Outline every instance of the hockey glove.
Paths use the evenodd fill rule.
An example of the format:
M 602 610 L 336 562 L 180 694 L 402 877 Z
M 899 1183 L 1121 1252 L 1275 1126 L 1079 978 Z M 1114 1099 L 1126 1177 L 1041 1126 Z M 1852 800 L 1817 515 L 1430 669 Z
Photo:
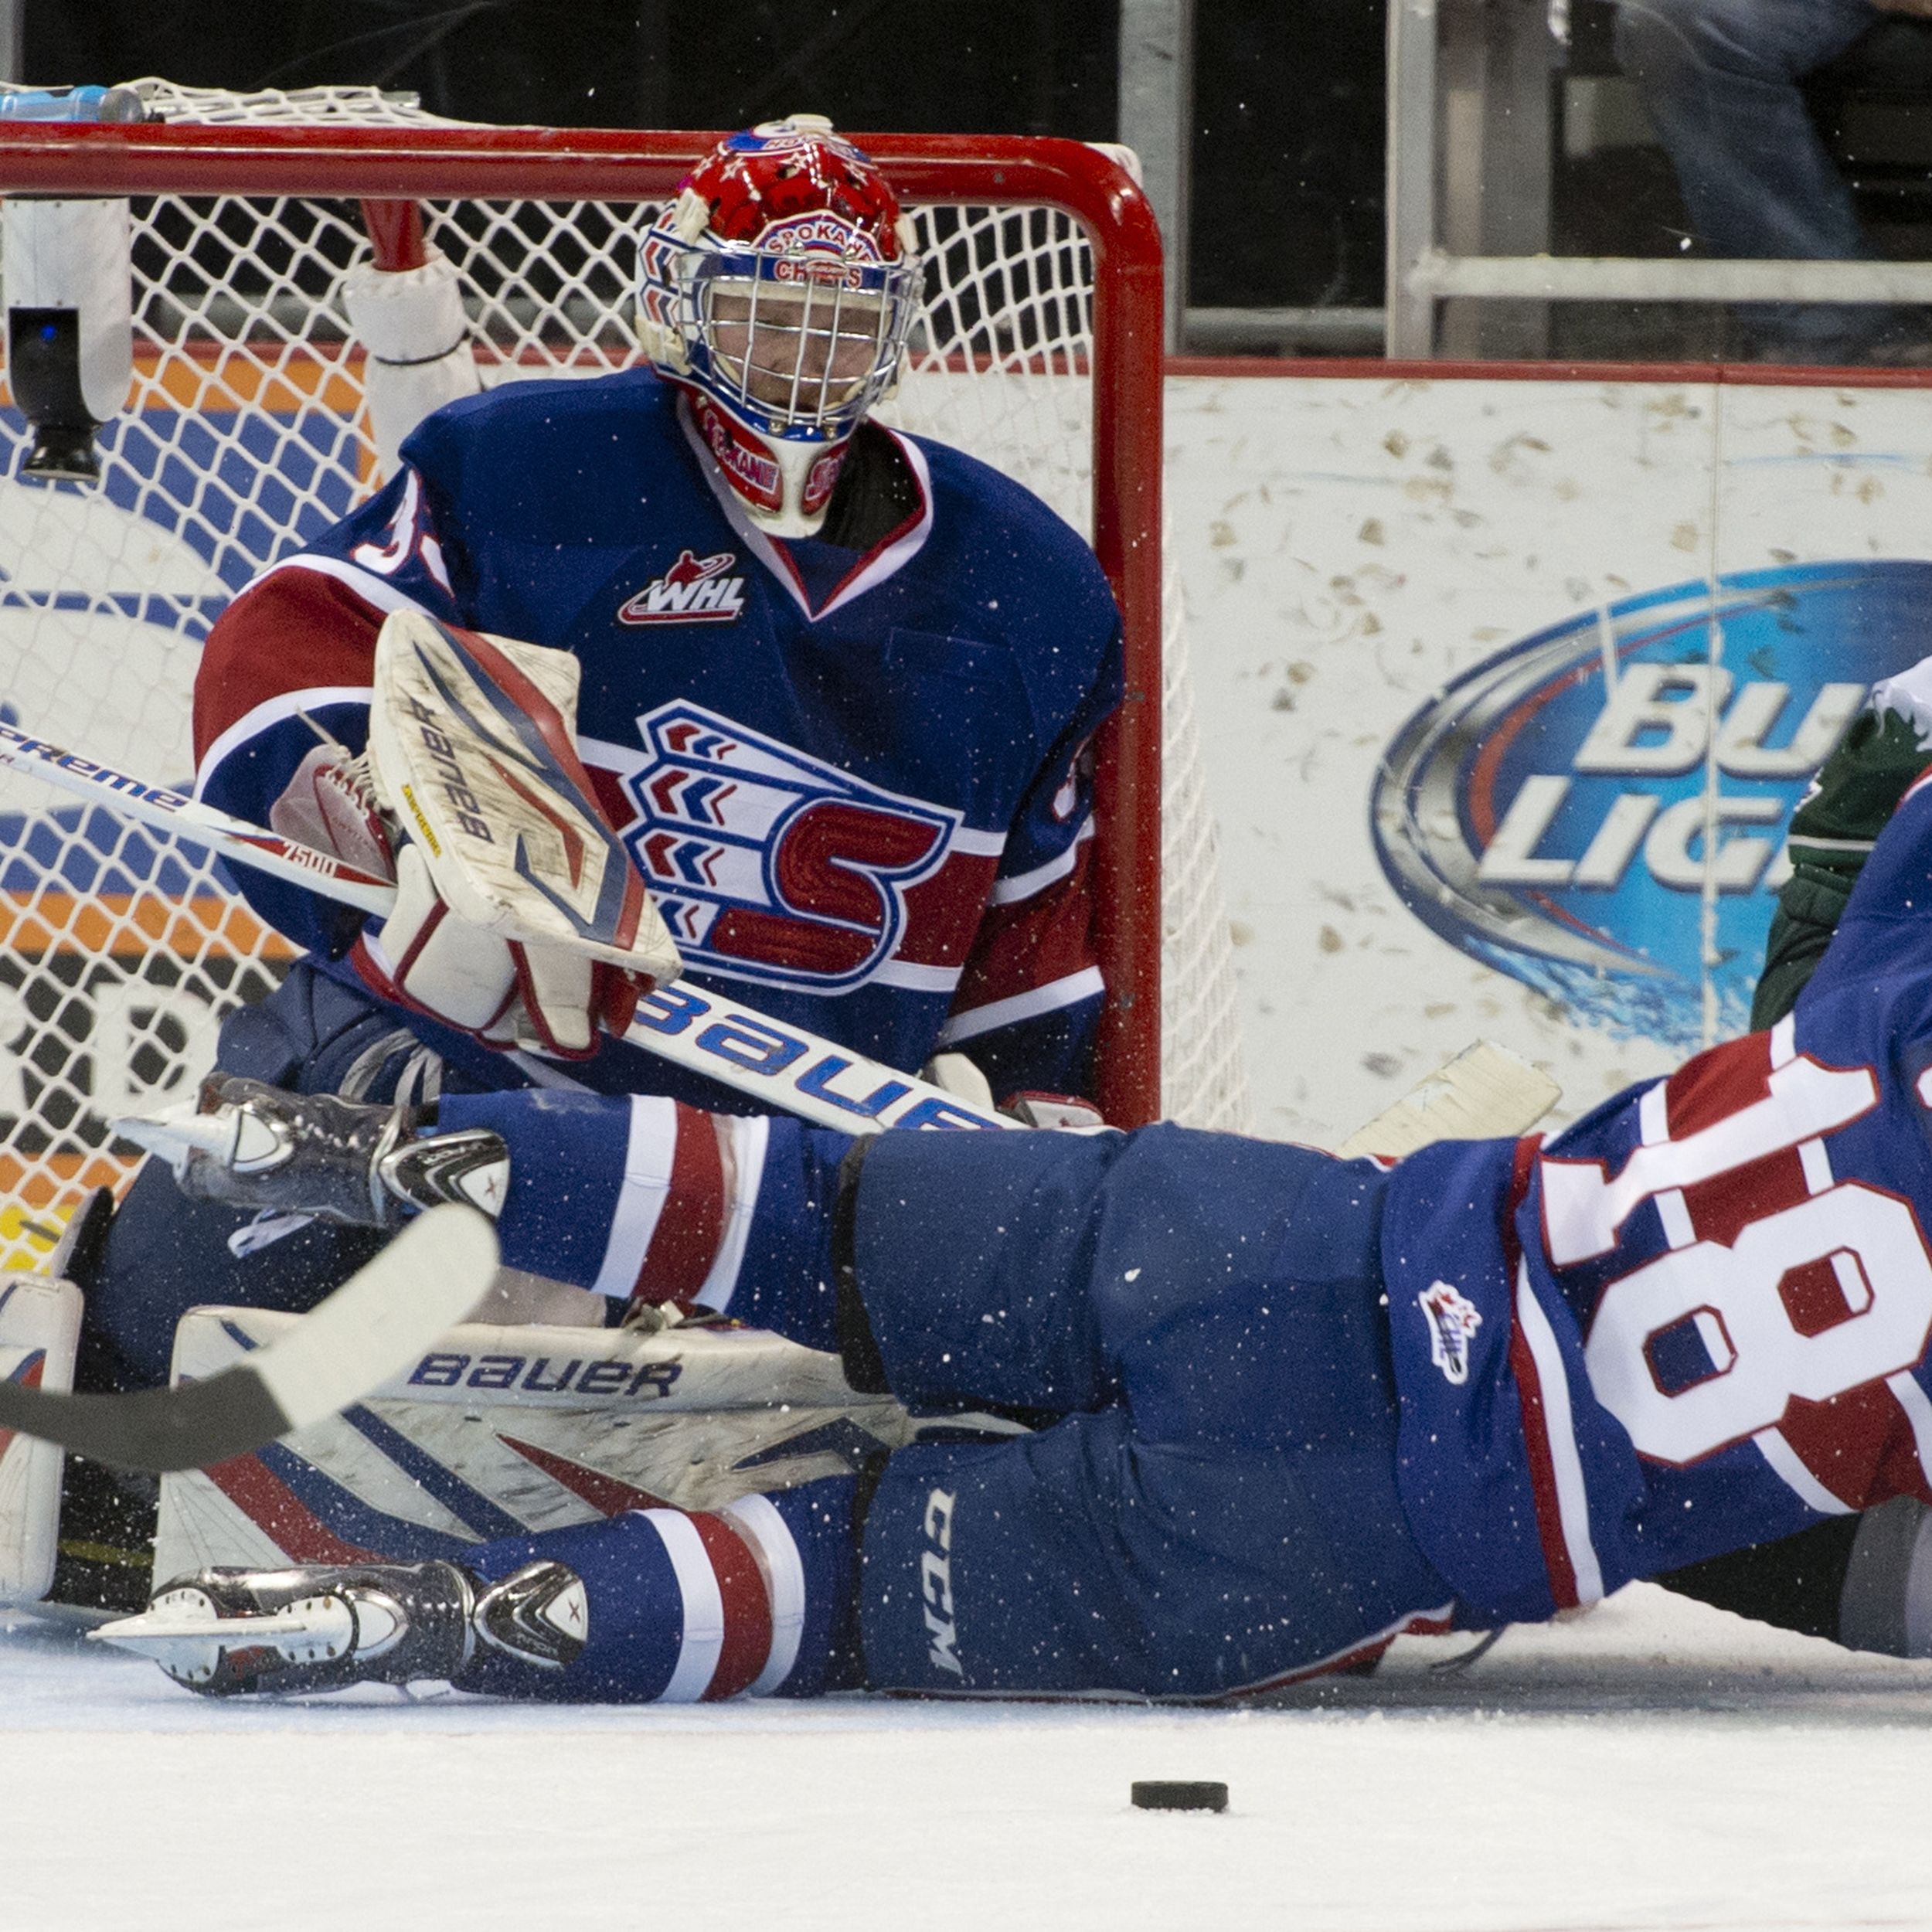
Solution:
M 387 921 L 365 927 L 349 957 L 359 976 L 379 995 L 503 1051 L 524 1046 L 563 1058 L 587 1058 L 597 1050 L 599 1029 L 621 1036 L 631 1024 L 638 1000 L 653 981 L 558 946 L 506 938 L 454 915 L 435 883 L 420 846 L 405 839 L 395 855 L 399 899 Z
M 1753 997 L 1750 1024 L 1760 1031 L 1788 1014 L 1828 946 L 1853 888 L 1879 835 L 1907 791 L 1932 762 L 1932 659 L 1879 683 L 1817 774 L 1792 816 L 1787 842 L 1793 872 L 1781 889 L 1767 941 L 1764 964 Z
M 1111 1131 L 1094 1103 L 1075 1096 L 1042 1091 L 1020 1091 L 1010 1095 L 1002 1103 L 998 1111 L 1027 1127 L 1037 1129 L 1088 1133 Z
M 365 927 L 349 956 L 356 971 L 376 992 L 500 1049 L 522 1046 L 566 1058 L 587 1058 L 597 1050 L 599 1029 L 624 1033 L 642 993 L 682 971 L 682 961 L 622 842 L 606 820 L 576 747 L 573 723 L 580 666 L 570 653 L 453 628 L 414 610 L 387 618 L 377 639 L 368 752 L 361 758 L 307 759 L 270 815 L 277 829 L 320 839 L 341 855 L 396 879 L 398 902 L 385 922 Z M 393 856 L 371 866 L 372 846 Z
M 397 883 L 398 903 L 387 920 L 365 926 L 348 956 L 358 975 L 375 993 L 501 1051 L 529 1046 L 560 1057 L 587 1057 L 596 1049 L 598 1029 L 622 1034 L 650 981 L 559 947 L 512 940 L 455 917 L 437 886 L 422 851 L 381 808 L 366 756 L 352 756 L 340 745 L 317 745 L 269 812 L 271 827 L 281 835 L 331 852 L 359 869 Z
M 1052 1092 L 1026 1090 L 1016 1092 L 998 1104 L 997 1111 L 1027 1128 L 1090 1133 L 1107 1130 L 1103 1115 L 1094 1103 L 1077 1097 Z M 934 1054 L 921 1072 L 923 1078 L 986 1111 L 996 1109 L 992 1087 L 983 1070 L 967 1056 L 954 1050 Z

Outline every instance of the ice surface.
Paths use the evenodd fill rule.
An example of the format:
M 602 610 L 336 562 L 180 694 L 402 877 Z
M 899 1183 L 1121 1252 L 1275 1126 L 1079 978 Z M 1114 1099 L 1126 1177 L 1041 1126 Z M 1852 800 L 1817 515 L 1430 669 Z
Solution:
M 1298 1932 L 1544 1932 L 1544 1928 L 1763 1928 L 1932 1925 L 1932 1855 L 1924 1823 L 1932 1770 L 1932 1665 L 1846 1655 L 1636 1586 L 1583 1620 L 1512 1632 L 1461 1676 L 1430 1668 L 1469 1648 L 1468 1638 L 1404 1641 L 1376 1677 L 1303 1689 L 1271 1708 L 1218 1711 L 845 1700 L 668 1709 L 549 1709 L 372 1691 L 301 1703 L 211 1704 L 175 1689 L 151 1665 L 22 1621 L 0 1638 L 0 1924 L 11 1932 L 86 1927 L 465 1928 L 906 1927 L 965 1932 L 1291 1927 Z M 1218 1777 L 1232 1787 L 1223 1816 L 1135 1813 L 1127 1792 L 1134 1777 Z

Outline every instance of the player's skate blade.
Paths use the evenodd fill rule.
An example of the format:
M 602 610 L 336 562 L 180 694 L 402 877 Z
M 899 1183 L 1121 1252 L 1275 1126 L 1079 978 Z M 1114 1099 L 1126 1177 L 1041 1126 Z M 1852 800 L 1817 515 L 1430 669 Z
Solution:
M 174 1680 L 204 1695 L 316 1692 L 366 1682 L 399 1683 L 454 1678 L 481 1643 L 542 1669 L 562 1669 L 581 1651 L 587 1621 L 583 1587 L 573 1572 L 553 1562 L 532 1563 L 487 1587 L 454 1563 L 432 1561 L 417 1563 L 298 1566 L 274 1571 L 209 1568 L 173 1580 L 141 1614 L 100 1626 L 88 1636 L 151 1658 Z
M 421 1209 L 452 1201 L 475 1207 L 494 1218 L 503 1207 L 509 1161 L 502 1140 L 484 1129 L 419 1137 L 413 1131 L 419 1117 L 402 1108 L 350 1103 L 328 1094 L 297 1094 L 251 1079 L 217 1073 L 206 1081 L 196 1102 L 152 1114 L 117 1119 L 115 1132 L 169 1162 L 185 1194 L 257 1210 L 307 1213 L 341 1223 L 393 1229 Z

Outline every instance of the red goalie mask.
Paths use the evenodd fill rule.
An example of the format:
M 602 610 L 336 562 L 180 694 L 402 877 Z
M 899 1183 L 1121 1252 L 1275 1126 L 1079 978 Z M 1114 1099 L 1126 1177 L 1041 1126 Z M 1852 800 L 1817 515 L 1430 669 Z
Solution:
M 848 439 L 860 420 L 896 384 L 917 308 L 918 265 L 910 223 L 876 165 L 815 116 L 797 116 L 729 138 L 699 165 L 642 240 L 638 321 L 641 338 L 654 364 L 690 394 L 699 428 L 725 475 L 757 522 L 779 536 L 811 535 L 823 521 Z

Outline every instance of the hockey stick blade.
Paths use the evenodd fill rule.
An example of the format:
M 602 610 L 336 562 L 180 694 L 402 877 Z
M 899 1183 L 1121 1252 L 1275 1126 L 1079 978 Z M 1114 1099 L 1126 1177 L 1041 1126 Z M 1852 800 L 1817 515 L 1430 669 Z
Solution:
M 856 1135 L 893 1128 L 1023 1131 L 1019 1123 L 834 1043 L 682 981 L 657 988 L 641 1002 L 626 1043 L 760 1100 L 764 1105 Z M 143 781 L 0 723 L 0 768 L 15 769 L 231 859 L 379 917 L 394 906 L 395 888 L 333 857 L 184 795 Z
M 490 1288 L 498 1261 L 495 1230 L 481 1213 L 452 1202 L 430 1209 L 287 1332 L 248 1359 L 199 1383 L 121 1394 L 61 1394 L 0 1383 L 0 1427 L 49 1441 L 110 1466 L 159 1474 L 209 1466 L 243 1454 L 337 1412 L 389 1378 L 447 1329 L 461 1321 Z
M 1479 1040 L 1460 1053 L 1406 1094 L 1340 1144 L 1335 1151 L 1345 1159 L 1369 1155 L 1396 1159 L 1440 1140 L 1512 1137 L 1527 1133 L 1561 1097 L 1561 1089 L 1551 1077 L 1510 1049 L 1492 1042 Z

